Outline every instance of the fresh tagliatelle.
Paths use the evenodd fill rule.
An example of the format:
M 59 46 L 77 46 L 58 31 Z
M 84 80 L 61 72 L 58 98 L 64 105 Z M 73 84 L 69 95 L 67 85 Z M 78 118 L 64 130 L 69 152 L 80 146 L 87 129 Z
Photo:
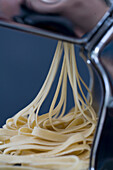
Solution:
M 43 170 L 49 169 L 50 170 L 84 170 L 88 169 L 91 147 L 96 126 L 97 117 L 92 107 L 92 97 L 91 92 L 78 73 L 75 55 L 74 45 L 67 43 L 63 43 L 59 41 L 56 50 L 49 72 L 43 85 L 41 89 L 35 99 L 25 108 L 11 118 L 7 120 L 5 125 L 0 130 L 0 169 L 5 170 L 7 169 L 12 170 L 12 169 L 19 170 L 21 169 L 30 170 L 38 169 Z M 58 70 L 60 61 L 63 56 L 63 60 L 61 70 L 57 86 L 49 109 L 49 112 L 39 116 L 39 111 L 49 92 L 53 83 Z M 74 101 L 74 107 L 66 114 L 67 96 L 67 81 L 68 79 L 71 87 Z M 88 92 L 89 96 L 88 101 L 82 89 L 82 84 Z M 61 96 L 58 102 L 58 96 Z

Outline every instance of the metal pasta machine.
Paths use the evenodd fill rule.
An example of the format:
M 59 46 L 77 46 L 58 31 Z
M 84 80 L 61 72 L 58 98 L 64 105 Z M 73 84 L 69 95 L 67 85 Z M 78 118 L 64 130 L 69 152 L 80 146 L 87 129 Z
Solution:
M 59 5 L 59 10 L 55 12 L 51 10 L 51 6 L 57 7 L 58 2 L 62 7 L 62 9 L 69 5 L 73 0 L 27 0 L 0 0 L 0 27 L 5 27 L 16 30 L 30 33 L 31 34 L 40 35 L 52 38 L 69 42 L 76 44 L 80 46 L 80 52 L 84 55 L 84 59 L 91 69 L 90 73 L 92 86 L 93 106 L 95 110 L 99 117 L 98 123 L 93 144 L 91 153 L 90 157 L 90 161 L 89 170 L 113 170 L 113 10 L 112 1 L 100 2 L 106 4 L 107 8 L 108 9 L 100 20 L 96 25 L 96 26 L 89 31 L 83 36 L 79 36 L 77 37 L 76 33 L 77 27 L 73 24 L 76 13 L 72 20 L 70 20 L 70 13 L 66 13 L 64 16 Z M 40 4 L 49 6 L 50 11 L 45 8 L 45 13 L 42 5 Z M 43 10 L 43 13 L 36 11 L 37 7 Z M 78 8 L 81 2 L 79 1 Z M 33 8 L 33 3 L 36 3 Z M 63 3 L 66 5 L 63 8 Z M 86 3 L 88 1 L 83 1 Z M 84 22 L 83 20 L 79 22 Z M 80 11 L 81 13 L 84 11 Z M 88 20 L 86 24 L 89 22 Z

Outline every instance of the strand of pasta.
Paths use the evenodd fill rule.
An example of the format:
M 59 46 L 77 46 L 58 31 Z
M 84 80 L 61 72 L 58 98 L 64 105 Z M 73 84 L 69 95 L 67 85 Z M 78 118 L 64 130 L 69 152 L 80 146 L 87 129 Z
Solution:
M 78 72 L 77 67 L 75 56 L 74 48 L 73 44 L 59 42 L 48 74 L 46 79 L 41 89 L 35 99 L 25 108 L 18 113 L 13 117 L 7 120 L 5 125 L 0 130 L 0 169 L 24 169 L 35 169 L 64 170 L 82 170 L 82 168 L 87 169 L 88 165 L 91 147 L 93 140 L 94 133 L 96 126 L 97 117 L 92 107 L 92 97 L 91 93 L 89 89 L 82 79 Z M 40 108 L 47 97 L 57 73 L 57 72 L 62 55 L 63 59 L 62 66 L 57 86 L 48 112 L 43 115 L 39 116 Z M 71 87 L 74 101 L 74 107 L 70 110 L 68 114 L 65 114 L 66 110 L 67 98 L 67 80 L 68 78 Z M 83 92 L 81 84 L 85 87 L 89 94 L 89 102 Z M 58 95 L 60 98 L 57 104 L 56 103 L 58 99 Z M 81 94 L 79 94 L 78 89 L 80 90 Z M 20 168 L 17 164 L 21 164 Z

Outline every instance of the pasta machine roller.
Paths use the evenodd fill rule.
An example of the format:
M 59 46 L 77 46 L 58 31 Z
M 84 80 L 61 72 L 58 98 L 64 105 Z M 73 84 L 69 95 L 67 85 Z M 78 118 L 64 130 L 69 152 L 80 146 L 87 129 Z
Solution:
M 73 26 L 73 24 L 69 19 L 65 18 L 61 15 L 57 14 L 58 13 L 52 14 L 48 13 L 44 14 L 39 13 L 35 10 L 26 5 L 25 1 L 20 0 L 14 1 L 16 0 L 0 0 L 0 26 L 9 28 L 30 33 L 37 35 L 40 35 L 52 38 L 69 42 L 76 44 L 80 46 L 80 52 L 83 56 L 90 69 L 90 73 L 92 86 L 93 102 L 93 106 L 95 110 L 99 117 L 98 123 L 93 144 L 90 159 L 90 165 L 89 170 L 97 170 L 95 169 L 103 170 L 113 170 L 113 137 L 112 133 L 113 129 L 113 59 L 112 55 L 113 55 L 112 49 L 113 45 L 113 7 L 111 1 L 107 1 L 108 6 L 109 4 L 109 9 L 95 27 L 87 34 L 83 38 L 78 38 L 75 33 Z M 60 0 L 43 0 L 44 3 L 56 3 Z

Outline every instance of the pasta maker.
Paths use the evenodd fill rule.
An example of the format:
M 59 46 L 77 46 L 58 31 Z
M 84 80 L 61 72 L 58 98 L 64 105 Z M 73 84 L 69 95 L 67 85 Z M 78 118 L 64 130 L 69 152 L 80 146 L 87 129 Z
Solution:
M 93 144 L 90 158 L 90 162 L 89 169 L 92 170 L 113 170 L 113 137 L 112 133 L 113 129 L 113 56 L 112 58 L 113 52 L 112 53 L 113 43 L 113 7 L 111 1 L 107 1 L 108 5 L 109 5 L 109 9 L 98 23 L 95 28 L 82 38 L 77 38 L 73 29 L 73 24 L 66 18 L 60 15 L 54 14 L 53 15 L 49 14 L 42 14 L 38 13 L 34 10 L 29 9 L 21 0 L 15 1 L 10 0 L 6 1 L 0 1 L 4 4 L 6 2 L 5 8 L 1 8 L 3 6 L 0 6 L 0 27 L 7 27 L 7 28 L 26 32 L 37 35 L 40 35 L 48 37 L 73 43 L 80 46 L 80 52 L 84 59 L 88 65 L 90 72 L 90 84 L 93 97 L 93 106 L 95 110 L 99 117 L 98 123 Z M 60 0 L 43 0 L 43 2 L 49 4 L 56 3 Z

